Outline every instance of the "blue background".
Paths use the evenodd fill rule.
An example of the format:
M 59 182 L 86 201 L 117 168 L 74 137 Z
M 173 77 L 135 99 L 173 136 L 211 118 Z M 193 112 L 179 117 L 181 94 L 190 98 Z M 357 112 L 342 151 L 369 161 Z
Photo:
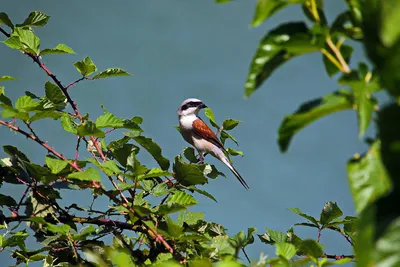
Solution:
M 44 63 L 66 84 L 80 77 L 73 63 L 89 55 L 100 70 L 110 67 L 121 67 L 135 76 L 92 81 L 85 81 L 71 88 L 70 92 L 82 113 L 88 112 L 93 120 L 102 113 L 101 104 L 105 104 L 107 109 L 119 117 L 143 116 L 145 135 L 154 139 L 163 149 L 163 154 L 171 160 L 187 145 L 173 126 L 178 124 L 176 110 L 184 99 L 190 97 L 201 98 L 214 112 L 218 122 L 231 117 L 243 121 L 233 132 L 246 156 L 233 158 L 234 163 L 251 188 L 247 192 L 224 166 L 219 167 L 229 178 L 212 180 L 204 187 L 217 198 L 219 203 L 200 197 L 199 205 L 190 210 L 204 211 L 208 220 L 223 224 L 232 235 L 249 227 L 256 227 L 261 235 L 266 227 L 285 232 L 290 226 L 304 220 L 289 211 L 289 207 L 298 207 L 304 212 L 318 217 L 324 202 L 336 200 L 346 216 L 355 214 L 346 176 L 346 162 L 354 153 L 365 151 L 365 146 L 357 135 L 357 122 L 355 111 L 341 112 L 319 120 L 296 135 L 287 153 L 280 153 L 277 144 L 277 131 L 284 116 L 294 111 L 303 102 L 339 89 L 334 78 L 330 79 L 324 71 L 321 53 L 312 53 L 292 60 L 276 71 L 250 99 L 243 99 L 243 88 L 251 58 L 263 34 L 284 21 L 304 20 L 300 6 L 293 6 L 279 13 L 255 30 L 249 27 L 256 1 L 235 1 L 221 6 L 210 1 L 75 1 L 2 1 L 2 11 L 8 13 L 14 23 L 21 23 L 31 10 L 39 10 L 51 16 L 48 25 L 35 31 L 41 39 L 41 48 L 52 47 L 62 42 L 74 49 L 76 55 L 51 55 L 43 57 Z M 19 52 L 0 44 L 0 75 L 12 75 L 19 80 L 6 83 L 6 93 L 14 100 L 26 90 L 41 95 L 48 77 L 30 59 Z M 39 135 L 67 157 L 73 157 L 76 138 L 61 128 L 60 122 L 47 119 L 34 125 Z M 6 127 L 0 127 L 1 144 L 18 145 L 35 163 L 42 163 L 46 152 L 39 145 L 11 132 Z M 327 254 L 352 253 L 349 245 L 340 234 L 324 231 L 321 239 Z M 273 247 L 263 244 L 256 239 L 256 243 L 248 247 L 247 252 L 251 259 L 257 260 L 261 252 L 274 256 Z M 345 7 L 341 1 L 326 1 L 327 18 L 331 22 Z M 313 229 L 296 227 L 295 232 L 303 238 L 316 238 L 317 234 Z M 74 191 L 63 193 L 65 204 L 86 194 Z M 16 196 L 23 190 L 22 186 L 0 188 L 1 192 Z M 352 67 L 365 56 L 357 45 L 352 62 Z M 0 256 L 2 264 L 11 265 L 14 261 L 6 250 Z M 151 157 L 143 155 L 143 163 L 151 167 L 155 165 Z M 88 204 L 91 199 L 81 198 L 80 203 Z M 108 202 L 100 202 L 98 208 L 105 208 Z M 210 163 L 221 164 L 208 157 Z M 113 134 L 111 138 L 118 138 L 120 134 Z M 234 144 L 228 141 L 228 145 L 235 148 Z M 2 158 L 6 153 L 0 152 Z

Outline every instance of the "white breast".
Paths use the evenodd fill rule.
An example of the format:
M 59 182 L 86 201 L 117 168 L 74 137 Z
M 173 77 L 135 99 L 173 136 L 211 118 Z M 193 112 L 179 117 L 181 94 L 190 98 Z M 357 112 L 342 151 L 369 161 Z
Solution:
M 197 119 L 197 116 L 195 115 L 188 115 L 186 116 L 179 116 L 179 121 L 180 131 L 183 137 L 189 144 L 194 145 L 192 133 L 193 131 L 192 132 L 193 125 L 192 127 L 193 121 Z

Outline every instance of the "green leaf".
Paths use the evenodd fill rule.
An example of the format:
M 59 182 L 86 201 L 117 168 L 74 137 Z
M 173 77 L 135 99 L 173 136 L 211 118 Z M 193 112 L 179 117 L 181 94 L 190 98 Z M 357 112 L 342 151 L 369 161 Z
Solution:
M 44 49 L 40 52 L 40 56 L 46 55 L 49 54 L 75 54 L 75 53 L 71 48 L 64 44 L 58 44 L 53 48 L 49 49 L 49 48 Z
M 223 129 L 229 131 L 227 130 L 231 130 L 235 128 L 241 121 L 232 119 L 226 119 L 228 120 L 224 120 L 223 125 Z
M 207 183 L 207 179 L 204 175 L 202 170 L 195 164 L 187 164 L 181 161 L 181 160 L 180 156 L 177 156 L 173 165 L 173 169 L 175 174 L 175 178 L 177 181 L 183 185 L 192 185 L 203 184 Z
M 305 0 L 257 0 L 256 8 L 255 12 L 251 26 L 256 27 L 263 23 L 263 22 L 275 13 L 280 10 L 283 9 L 289 5 L 294 4 L 301 4 L 305 2 Z
M 61 118 L 61 123 L 64 130 L 71 133 L 76 134 L 77 134 L 77 130 L 75 122 L 72 120 L 71 116 L 67 113 L 63 113 L 63 114 Z
M 45 161 L 48 168 L 49 166 L 49 168 L 53 174 L 57 174 L 61 172 L 63 170 L 68 166 L 68 162 L 48 156 L 46 156 Z
M 177 221 L 179 225 L 183 225 L 183 223 L 185 223 L 189 225 L 193 225 L 197 223 L 198 221 L 203 219 L 205 215 L 203 212 L 194 212 L 184 211 L 178 214 Z
M 31 26 L 41 27 L 47 24 L 48 20 L 49 20 L 50 16 L 38 11 L 32 11 L 22 24 L 17 24 L 18 27 L 23 27 L 21 26 L 28 27 L 33 27 Z
M 14 29 L 13 36 L 18 36 L 21 43 L 23 44 L 22 49 L 27 51 L 32 54 L 37 55 L 39 54 L 40 40 L 31 30 L 15 27 Z
M 293 22 L 291 23 L 283 24 L 266 34 L 265 36 L 261 41 L 252 61 L 245 86 L 245 96 L 248 97 L 281 65 L 290 59 L 296 56 L 311 52 L 319 51 L 320 47 L 322 46 L 323 38 L 319 38 L 314 36 L 303 22 Z
M 384 194 L 391 188 L 391 182 L 383 165 L 380 156 L 381 145 L 380 141 L 376 141 L 371 146 L 368 152 L 361 157 L 358 156 L 349 161 L 347 166 L 348 174 L 348 178 L 355 205 L 356 212 L 359 214 L 371 203 Z
M 54 84 L 48 81 L 47 81 L 45 85 L 45 91 L 46 97 L 56 104 L 64 103 L 66 100 L 66 98 L 64 94 L 60 88 Z
M 320 260 L 319 259 L 318 266 L 325 267 L 323 266 L 339 265 L 346 264 L 352 262 L 352 259 L 348 258 L 344 258 L 339 260 L 332 261 L 328 261 L 328 259 L 326 258 L 324 258 Z
M 395 220 L 394 220 L 386 230 L 382 237 L 377 241 L 376 246 L 376 251 L 378 255 L 378 260 L 377 258 L 376 266 L 399 266 L 400 264 L 399 250 L 400 244 L 400 216 Z
M 11 76 L 1 76 L 0 78 L 0 82 L 6 81 L 17 80 L 17 79 Z
M 15 107 L 18 111 L 27 112 L 37 110 L 40 105 L 41 104 L 30 97 L 30 96 L 25 95 L 20 97 L 19 97 L 15 103 Z
M 79 234 L 76 234 L 72 236 L 72 239 L 75 240 L 79 240 L 81 241 L 86 240 L 87 236 L 88 236 L 95 232 L 96 230 L 96 228 L 92 225 L 89 226 L 82 229 L 81 230 Z
M 231 0 L 216 0 L 217 5 L 218 4 L 221 4 L 233 1 Z
M 68 175 L 67 178 L 73 179 L 77 179 L 83 181 L 101 181 L 101 176 L 99 172 L 95 169 L 91 167 L 89 167 L 89 168 L 82 172 L 75 172 Z
M 97 67 L 89 57 L 87 57 L 82 60 L 74 63 L 74 65 L 79 72 L 84 76 L 86 77 L 95 72 L 97 72 Z
M 340 90 L 333 93 L 317 99 L 312 100 L 301 105 L 298 110 L 294 113 L 286 116 L 279 129 L 278 137 L 278 141 L 280 149 L 283 153 L 287 150 L 291 140 L 295 134 L 308 125 L 318 119 L 324 116 L 340 111 L 351 108 L 353 100 L 352 99 L 352 95 L 349 91 L 345 90 Z
M 12 22 L 6 13 L 2 12 L 0 14 L 0 25 L 5 25 L 11 28 L 12 30 L 14 27 L 14 26 Z
M 289 210 L 293 212 L 306 219 L 312 223 L 318 228 L 319 228 L 319 225 L 317 220 L 313 217 L 309 215 L 302 213 L 300 209 L 298 208 L 289 208 Z
M 28 119 L 28 122 L 31 123 L 37 120 L 39 120 L 45 118 L 51 118 L 56 120 L 60 118 L 62 115 L 62 113 L 54 111 L 39 111 L 41 112 L 36 112 L 33 116 Z
M 264 234 L 260 235 L 258 235 L 261 241 L 262 242 L 268 244 L 280 243 L 288 241 L 287 240 L 287 235 L 284 233 L 270 229 L 267 228 L 267 230 Z
M 400 19 L 398 15 L 400 11 L 400 5 L 399 1 L 393 0 L 389 0 L 381 4 L 382 15 L 381 18 L 382 23 L 381 28 L 381 39 L 383 43 L 386 47 L 390 47 L 399 41 L 400 34 L 400 30 L 398 26 L 400 23 Z
M 106 160 L 108 161 L 103 162 L 100 164 L 100 168 L 108 175 L 110 176 L 117 175 L 121 173 L 121 171 L 115 161 L 111 160 Z
M 184 149 L 183 153 L 186 159 L 188 159 L 190 163 L 197 163 L 198 161 L 197 157 L 196 157 L 194 148 L 192 147 L 188 147 Z
M 133 76 L 124 70 L 120 68 L 109 68 L 101 72 L 93 77 L 93 79 L 109 78 L 113 77 L 124 76 Z
M 326 71 L 330 77 L 331 77 L 340 71 L 341 71 L 336 65 L 331 62 L 325 54 L 321 54 L 323 55 L 323 61 L 325 68 Z M 349 63 L 353 50 L 354 50 L 352 46 L 346 45 L 342 44 L 338 50 L 339 50 L 343 57 L 346 62 Z M 328 51 L 330 51 L 328 47 L 324 48 Z
M 5 94 L 5 90 L 4 86 L 0 86 L 0 102 L 6 105 L 7 106 L 12 107 L 12 102 Z
M 222 143 L 225 144 L 226 139 L 230 139 L 231 140 L 237 145 L 239 145 L 236 139 L 231 135 L 227 132 L 223 130 L 222 132 L 221 130 L 221 134 L 220 138 Z
M 323 225 L 325 225 L 329 223 L 335 219 L 343 215 L 343 213 L 340 209 L 336 202 L 327 202 L 324 206 L 322 211 L 320 215 L 320 223 Z
M 230 155 L 235 156 L 241 155 L 243 158 L 244 154 L 242 151 L 235 150 L 231 148 L 228 148 L 227 151 Z
M 17 206 L 17 204 L 15 200 L 11 197 L 3 194 L 0 194 L 0 206 L 5 206 L 3 205 L 10 207 L 15 206 L 13 207 Z
M 196 188 L 193 186 L 194 187 L 190 189 L 192 190 L 204 196 L 205 196 L 210 199 L 216 202 L 218 202 L 214 196 L 207 192 L 207 191 Z
M 299 250 L 305 255 L 313 257 L 316 259 L 317 259 L 322 256 L 323 252 L 322 246 L 317 241 L 310 239 L 305 239 L 307 240 L 303 240 Z
M 3 119 L 4 118 L 16 118 L 20 119 L 24 121 L 27 121 L 29 118 L 29 114 L 25 112 L 21 112 L 15 109 L 8 107 L 3 107 L 5 108 L 1 111 Z
M 177 212 L 183 210 L 187 209 L 186 208 L 185 206 L 180 204 L 174 203 L 165 203 L 167 204 L 162 204 L 160 205 L 158 210 L 158 214 L 163 215 L 165 215 Z
M 54 225 L 49 223 L 47 223 L 46 226 L 47 230 L 54 233 L 59 233 L 65 235 L 71 230 L 71 227 L 67 224 Z
M 170 164 L 169 160 L 162 155 L 162 151 L 159 145 L 156 143 L 150 138 L 149 138 L 142 136 L 138 136 L 133 138 L 135 141 L 149 152 L 157 162 L 163 170 L 168 170 Z
M 175 193 L 170 197 L 168 198 L 167 203 L 175 203 L 180 204 L 184 206 L 196 205 L 198 203 L 196 199 L 191 195 L 182 191 L 179 191 Z
M 209 120 L 212 126 L 218 129 L 221 127 L 216 123 L 215 117 L 213 111 L 209 108 L 205 108 L 204 111 L 206 116 Z
M 151 170 L 144 174 L 138 176 L 139 181 L 140 180 L 144 180 L 145 179 L 159 177 L 164 176 L 168 176 L 173 175 L 167 171 L 162 170 L 158 168 L 152 168 Z
M 357 110 L 358 119 L 359 123 L 359 135 L 360 137 L 364 135 L 372 119 L 372 115 L 375 107 L 377 105 L 377 101 L 371 94 L 371 92 L 374 92 L 379 85 L 373 80 L 370 82 L 366 82 L 364 77 L 359 77 L 358 73 L 353 72 L 345 75 L 338 81 L 343 84 L 349 85 L 352 89 L 354 93 L 354 104 L 353 108 Z
M 360 26 L 362 23 L 362 18 L 361 5 L 361 1 L 359 0 L 345 0 L 346 3 L 349 8 L 351 16 L 352 23 L 357 26 Z
M 24 243 L 25 239 L 30 235 L 24 230 L 25 231 L 19 231 L 14 234 L 7 239 L 3 241 L 3 248 L 9 247 L 13 247 L 17 246 L 25 249 L 25 245 Z
M 137 153 L 133 152 L 128 156 L 127 160 L 126 165 L 131 172 L 136 176 L 138 176 L 144 174 L 149 170 L 144 166 L 137 160 L 136 154 Z
M 276 248 L 276 255 L 281 256 L 288 260 L 292 259 L 292 258 L 296 253 L 296 247 L 293 245 L 289 243 L 285 243 L 279 243 L 275 244 Z
M 130 120 L 122 119 L 117 117 L 111 113 L 104 110 L 104 114 L 97 118 L 96 121 L 96 126 L 99 128 L 123 128 L 128 129 L 135 130 L 136 133 L 139 133 L 143 131 L 140 127 L 134 120 L 134 119 Z
M 103 138 L 105 137 L 105 133 L 99 129 L 97 128 L 95 123 L 91 121 L 86 121 L 85 123 L 78 126 L 77 129 L 77 134 L 80 136 L 93 136 L 101 138 Z
M 19 37 L 17 36 L 12 36 L 3 41 L 2 42 L 10 48 L 12 49 L 21 50 L 23 48 L 23 44 L 21 42 Z

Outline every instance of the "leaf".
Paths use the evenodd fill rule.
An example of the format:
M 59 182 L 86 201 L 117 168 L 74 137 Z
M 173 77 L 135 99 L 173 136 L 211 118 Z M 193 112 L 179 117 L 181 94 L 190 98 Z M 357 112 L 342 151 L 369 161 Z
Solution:
M 279 129 L 278 138 L 278 143 L 281 151 L 284 152 L 287 150 L 291 140 L 295 134 L 308 125 L 318 119 L 324 116 L 340 111 L 352 108 L 352 95 L 349 91 L 345 90 L 340 90 L 330 94 L 326 95 L 326 96 L 309 101 L 301 105 L 298 110 L 294 113 L 286 116 L 281 125 Z
M 317 259 L 322 256 L 323 252 L 322 247 L 317 241 L 310 239 L 306 239 L 305 241 L 304 239 L 299 249 L 304 255 L 310 256 L 315 258 L 316 259 Z
M 143 131 L 137 123 L 133 120 L 129 120 L 118 118 L 114 115 L 111 113 L 104 110 L 104 114 L 96 119 L 96 126 L 99 128 L 122 128 L 134 130 L 138 133 L 142 132 Z
M 395 44 L 399 39 L 400 35 L 400 31 L 398 26 L 400 22 L 399 16 L 398 15 L 400 11 L 400 3 L 395 0 L 387 0 L 384 5 L 382 2 L 381 7 L 382 13 L 381 20 L 382 22 L 380 36 L 382 41 L 385 46 L 389 47 Z
M 170 197 L 168 198 L 167 203 L 175 203 L 180 204 L 184 206 L 196 205 L 198 203 L 196 199 L 191 195 L 182 191 L 179 191 L 175 193 Z
M 185 148 L 183 153 L 186 159 L 188 159 L 190 163 L 197 163 L 198 161 L 197 157 L 195 155 L 195 151 L 193 147 L 189 147 Z
M 214 196 L 207 192 L 207 191 L 196 188 L 193 186 L 195 188 L 190 188 L 194 191 L 200 194 L 205 196 L 210 199 L 216 202 L 217 202 L 216 198 Z
M 19 231 L 14 234 L 7 239 L 3 241 L 3 248 L 9 247 L 13 247 L 17 246 L 21 248 L 21 249 L 25 249 L 25 242 L 24 244 L 25 239 L 30 235 L 24 230 L 25 231 Z
M 95 169 L 91 167 L 89 167 L 89 168 L 82 172 L 75 172 L 68 175 L 67 178 L 80 180 L 83 181 L 101 181 L 101 176 L 99 172 Z
M 323 55 L 323 61 L 325 68 L 326 71 L 330 77 L 331 77 L 340 71 L 341 71 L 336 65 L 331 62 L 325 54 L 321 54 Z M 342 56 L 347 63 L 350 63 L 350 59 L 353 51 L 354 50 L 352 46 L 342 44 L 338 49 L 342 55 Z M 328 47 L 324 48 L 328 51 L 330 51 Z
M 228 120 L 224 120 L 223 125 L 223 129 L 229 131 L 227 130 L 231 130 L 235 128 L 241 121 L 232 119 L 226 119 Z
M 67 114 L 69 113 L 63 113 L 62 117 L 61 118 L 61 123 L 64 130 L 71 133 L 76 134 L 77 134 L 76 124 L 75 124 L 70 115 Z
M 95 72 L 97 72 L 97 67 L 89 57 L 87 57 L 82 60 L 74 63 L 74 65 L 79 72 L 84 76 L 86 77 Z
M 184 211 L 178 214 L 177 221 L 179 225 L 183 225 L 183 223 L 185 223 L 189 225 L 193 225 L 197 223 L 198 221 L 203 219 L 205 215 L 203 212 L 194 212 Z
M 12 36 L 3 41 L 2 42 L 10 48 L 13 49 L 19 50 L 23 48 L 23 46 L 21 42 L 19 37 L 17 36 Z
M 327 202 L 324 206 L 322 211 L 320 215 L 320 222 L 323 226 L 329 223 L 335 219 L 343 215 L 343 213 L 338 206 L 336 202 Z
M 49 223 L 47 223 L 46 226 L 47 230 L 54 233 L 59 233 L 65 235 L 71 230 L 71 227 L 67 224 L 54 225 Z
M 27 121 L 29 118 L 29 114 L 25 112 L 21 112 L 17 110 L 10 107 L 4 107 L 6 108 L 1 111 L 3 119 L 4 118 L 16 118 L 20 119 L 24 121 Z
M 205 108 L 204 111 L 206 116 L 209 120 L 212 126 L 218 129 L 221 127 L 216 123 L 215 118 L 213 111 L 209 108 Z
M 15 200 L 11 197 L 3 194 L 0 194 L 0 206 L 6 206 L 10 207 L 15 206 L 13 207 L 17 206 L 17 204 Z
M 4 86 L 0 86 L 0 102 L 6 105 L 7 106 L 13 107 L 12 106 L 12 102 L 5 94 L 5 90 Z
M 41 111 L 39 112 L 38 112 L 28 119 L 28 122 L 31 123 L 38 120 L 46 118 L 51 118 L 55 120 L 59 119 L 62 115 L 62 113 L 54 111 Z
M 221 134 L 220 138 L 222 143 L 225 144 L 226 139 L 230 139 L 231 140 L 237 145 L 239 145 L 236 139 L 231 135 L 227 132 L 223 130 L 222 132 L 221 130 Z
M 377 104 L 377 100 L 370 94 L 374 92 L 379 89 L 379 82 L 375 79 L 370 80 L 367 82 L 365 77 L 361 73 L 354 71 L 344 75 L 339 81 L 339 83 L 347 85 L 351 87 L 354 93 L 354 103 L 353 108 L 357 110 L 358 119 L 359 123 L 359 137 L 363 136 L 369 125 L 372 118 L 372 114 L 374 109 Z
M 22 49 L 27 51 L 32 54 L 37 55 L 39 54 L 40 40 L 31 30 L 17 27 L 14 28 L 13 36 L 18 36 L 21 43 L 23 44 Z
M 227 151 L 230 155 L 235 156 L 241 155 L 243 158 L 244 154 L 242 151 L 235 150 L 231 148 L 228 148 Z
M 152 168 L 151 170 L 144 174 L 138 176 L 139 181 L 140 180 L 144 180 L 145 179 L 159 177 L 164 176 L 168 176 L 173 175 L 167 171 L 162 170 L 158 168 Z
M 0 25 L 4 24 L 5 25 L 11 28 L 12 30 L 14 27 L 14 26 L 12 22 L 6 13 L 2 12 L 0 14 Z
M 270 244 L 286 242 L 287 238 L 287 235 L 284 233 L 270 229 L 267 228 L 266 232 L 264 234 L 260 235 L 258 235 L 262 243 Z
M 142 136 L 138 136 L 133 138 L 135 141 L 149 152 L 157 162 L 163 170 L 168 170 L 170 164 L 169 160 L 162 155 L 162 151 L 159 145 L 156 143 L 150 138 L 149 138 Z
M 291 23 L 283 24 L 271 31 L 267 33 L 261 41 L 252 61 L 245 86 L 245 96 L 248 97 L 281 65 L 293 57 L 306 53 L 318 51 L 322 45 L 322 38 L 318 38 L 314 36 L 303 22 L 293 22 Z
M 349 161 L 347 166 L 348 174 L 348 178 L 355 205 L 356 212 L 359 214 L 367 207 L 367 205 L 375 201 L 379 197 L 386 193 L 391 187 L 391 182 L 383 165 L 380 157 L 381 141 L 375 141 L 371 146 L 368 152 L 361 157 L 358 156 Z
M 77 134 L 80 136 L 93 136 L 101 138 L 103 138 L 105 137 L 105 133 L 99 129 L 97 128 L 95 123 L 91 121 L 86 121 L 85 123 L 78 126 L 76 130 L 77 130 Z
M 18 111 L 27 112 L 37 110 L 40 105 L 41 104 L 30 97 L 31 96 L 23 95 L 25 96 L 20 96 L 15 103 L 15 107 Z
M 288 260 L 292 259 L 292 258 L 296 253 L 296 247 L 293 245 L 292 244 L 283 242 L 284 243 L 279 243 L 275 244 L 276 248 L 276 255 L 281 256 Z
M 93 77 L 93 79 L 109 78 L 113 77 L 124 76 L 133 76 L 124 70 L 120 68 L 109 68 L 101 72 Z
M 399 266 L 400 262 L 399 253 L 398 249 L 400 245 L 400 216 L 395 220 L 394 220 L 386 230 L 383 236 L 377 241 L 376 246 L 376 251 L 378 255 L 378 260 L 377 258 L 376 266 L 389 266 L 389 262 L 391 266 Z
M 186 208 L 185 206 L 180 204 L 174 203 L 165 203 L 167 204 L 162 204 L 160 205 L 158 210 L 158 214 L 163 215 L 165 215 L 177 212 L 183 210 L 187 209 Z
M 218 4 L 221 4 L 233 1 L 231 0 L 216 0 L 217 5 Z
M 54 84 L 48 81 L 47 81 L 45 85 L 45 91 L 46 97 L 56 104 L 64 103 L 66 100 L 66 98 L 64 94 L 60 88 Z
M 49 166 L 49 168 L 53 174 L 57 174 L 61 172 L 63 170 L 68 166 L 68 162 L 48 156 L 46 156 L 45 161 L 48 168 Z
M 177 156 L 173 165 L 173 170 L 175 174 L 175 179 L 180 183 L 183 185 L 192 185 L 203 184 L 207 183 L 207 179 L 204 175 L 202 170 L 197 166 L 194 164 L 187 164 L 181 161 L 181 157 Z
M 48 20 L 49 20 L 50 16 L 38 11 L 32 11 L 22 24 L 17 24 L 18 27 L 23 27 L 21 26 L 30 27 L 34 26 L 38 27 L 41 27 L 47 24 Z
M 115 161 L 111 160 L 109 160 L 102 162 L 100 165 L 100 167 L 106 174 L 111 176 L 120 174 L 121 172 L 121 171 Z
M 256 8 L 255 12 L 251 26 L 256 27 L 263 23 L 263 22 L 275 13 L 280 10 L 283 9 L 289 5 L 294 4 L 301 4 L 305 2 L 305 0 L 257 0 Z
M 11 76 L 1 76 L 0 78 L 0 82 L 6 81 L 17 80 L 17 79 Z
M 44 49 L 40 52 L 40 56 L 46 55 L 49 54 L 75 54 L 75 53 L 71 48 L 64 44 L 58 44 L 53 48 L 49 49 L 49 48 Z
M 305 218 L 312 223 L 318 228 L 319 228 L 319 225 L 317 220 L 313 217 L 309 215 L 302 213 L 300 209 L 298 208 L 289 208 L 289 210 L 295 213 L 304 218 Z

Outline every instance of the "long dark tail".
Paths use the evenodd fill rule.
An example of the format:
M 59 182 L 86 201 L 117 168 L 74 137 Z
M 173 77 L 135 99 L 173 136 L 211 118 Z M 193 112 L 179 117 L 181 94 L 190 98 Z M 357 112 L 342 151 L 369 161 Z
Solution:
M 220 160 L 228 167 L 237 178 L 241 184 L 242 184 L 245 189 L 249 189 L 249 187 L 246 182 L 239 173 L 232 165 L 226 157 L 225 154 Z

